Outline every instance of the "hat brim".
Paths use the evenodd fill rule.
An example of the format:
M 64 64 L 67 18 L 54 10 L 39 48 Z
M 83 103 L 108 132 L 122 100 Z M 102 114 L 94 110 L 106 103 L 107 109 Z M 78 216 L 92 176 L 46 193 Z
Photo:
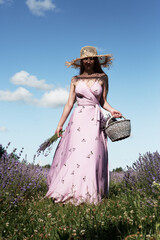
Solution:
M 113 60 L 113 56 L 111 54 L 107 54 L 105 55 L 98 55 L 88 56 L 89 57 L 98 57 L 99 62 L 102 67 L 107 67 L 107 68 L 111 65 Z M 87 57 L 87 56 L 82 57 L 78 58 L 77 58 L 73 60 L 70 62 L 66 61 L 65 64 L 68 67 L 80 68 L 81 64 L 81 60 Z

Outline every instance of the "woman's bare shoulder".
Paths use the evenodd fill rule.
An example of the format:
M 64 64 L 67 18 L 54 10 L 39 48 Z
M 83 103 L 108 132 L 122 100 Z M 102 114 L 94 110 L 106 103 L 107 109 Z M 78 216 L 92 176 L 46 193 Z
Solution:
M 101 73 L 101 76 L 100 76 L 102 80 L 108 80 L 108 75 L 105 73 Z
M 99 80 L 102 86 L 103 85 L 106 84 L 104 85 L 108 84 L 108 77 L 106 73 L 101 73 L 100 78 L 99 76 Z
M 75 84 L 77 81 L 77 75 L 76 75 L 72 77 L 71 82 L 71 83 Z

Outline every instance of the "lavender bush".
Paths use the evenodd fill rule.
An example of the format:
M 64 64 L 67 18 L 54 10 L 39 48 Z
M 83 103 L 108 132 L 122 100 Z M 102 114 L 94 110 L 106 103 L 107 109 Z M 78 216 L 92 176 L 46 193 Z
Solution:
M 125 173 L 124 178 L 127 188 L 128 187 L 131 189 L 137 190 L 141 192 L 144 192 L 150 194 L 156 194 L 159 192 L 153 186 L 153 182 L 155 182 L 160 183 L 160 155 L 157 151 L 153 153 L 148 152 L 142 156 L 143 155 L 140 155 L 137 161 L 133 163 L 132 167 L 128 167 L 128 169 Z
M 19 159 L 21 154 L 23 150 L 21 151 L 19 155 L 16 155 L 16 149 L 14 149 L 12 153 L 8 154 L 6 149 L 5 151 L 1 144 L 0 147 L 0 152 L 2 152 L 1 156 L 0 157 L 0 201 L 2 202 L 9 203 L 10 207 L 12 205 L 16 205 L 21 201 L 22 201 L 27 198 L 27 199 L 33 196 L 34 194 L 34 197 L 42 191 L 47 187 L 46 178 L 48 170 L 32 163 L 27 163 L 24 161 L 20 161 Z
M 112 171 L 114 172 L 110 172 L 110 181 L 109 192 L 109 196 L 112 197 L 117 195 L 121 192 L 124 187 L 123 181 L 124 175 L 125 174 L 124 171 L 116 172 Z
M 119 183 L 122 182 L 122 181 L 124 177 L 124 171 L 120 171 L 122 172 L 110 172 L 110 181 L 115 183 Z
M 127 239 L 145 239 L 156 240 L 160 239 L 160 198 L 154 198 L 154 192 L 148 195 L 143 191 L 144 196 L 139 192 L 133 190 L 141 188 L 151 182 L 155 178 L 150 189 L 154 189 L 160 192 L 160 184 L 158 184 L 160 177 L 158 173 L 160 158 L 158 153 L 142 155 L 139 160 L 126 172 L 112 172 L 110 176 L 111 184 L 109 198 L 103 200 L 100 204 L 94 205 L 86 203 L 77 207 L 71 204 L 53 204 L 48 198 L 42 198 L 46 192 L 46 175 L 48 170 L 37 165 L 32 164 L 28 164 L 24 161 L 20 161 L 20 155 L 16 155 L 16 149 L 10 154 L 0 145 L 0 179 L 0 239 L 13 240 L 21 239 L 26 240 L 35 240 L 46 239 L 50 240 L 57 239 L 84 239 L 88 240 L 95 239 Z M 128 188 L 124 188 L 124 180 Z

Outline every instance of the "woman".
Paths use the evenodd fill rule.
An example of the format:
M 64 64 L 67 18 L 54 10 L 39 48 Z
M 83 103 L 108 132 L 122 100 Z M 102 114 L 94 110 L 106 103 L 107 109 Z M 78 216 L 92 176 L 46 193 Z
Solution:
M 121 113 L 110 106 L 106 99 L 108 88 L 108 78 L 100 66 L 107 67 L 112 63 L 112 56 L 108 54 L 106 55 L 98 55 L 95 47 L 87 46 L 81 49 L 80 57 L 70 62 L 66 62 L 67 66 L 80 67 L 80 75 L 73 77 L 71 83 L 68 101 L 64 108 L 64 110 L 56 130 L 57 135 L 59 136 L 65 122 L 73 106 L 75 101 L 77 101 L 77 107 L 75 108 L 63 135 L 62 136 L 54 155 L 53 162 L 48 175 L 48 181 L 49 189 L 46 196 L 54 199 L 55 202 L 70 202 L 76 205 L 84 202 L 95 203 L 100 202 L 102 198 L 107 196 L 108 192 L 109 178 L 108 159 L 107 140 L 103 131 L 104 118 L 99 105 L 106 110 L 110 112 L 113 117 L 122 117 Z

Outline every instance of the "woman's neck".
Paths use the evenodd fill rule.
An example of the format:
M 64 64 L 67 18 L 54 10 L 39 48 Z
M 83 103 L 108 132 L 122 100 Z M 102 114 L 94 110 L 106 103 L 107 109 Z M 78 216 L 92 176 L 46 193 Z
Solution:
M 83 75 L 91 75 L 95 73 L 92 69 L 91 71 L 85 71 L 84 70 Z

